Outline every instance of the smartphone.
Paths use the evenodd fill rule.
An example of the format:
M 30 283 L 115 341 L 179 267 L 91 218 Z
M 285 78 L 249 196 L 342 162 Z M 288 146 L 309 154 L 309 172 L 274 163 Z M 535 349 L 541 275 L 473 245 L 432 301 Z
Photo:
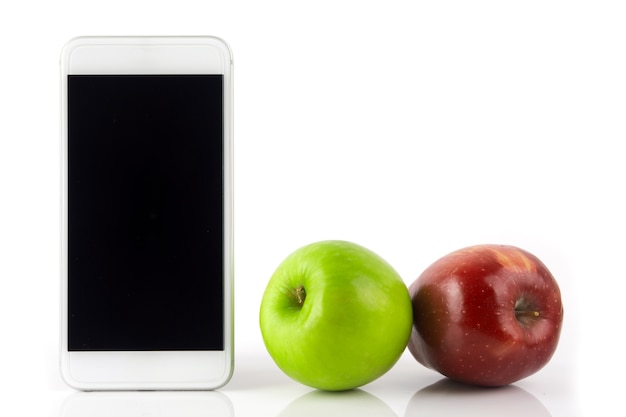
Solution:
M 63 162 L 62 208 L 61 375 L 70 386 L 83 390 L 212 390 L 226 384 L 233 372 L 233 355 L 232 82 L 233 63 L 230 49 L 224 41 L 213 37 L 77 37 L 66 44 L 61 55 L 62 158 Z

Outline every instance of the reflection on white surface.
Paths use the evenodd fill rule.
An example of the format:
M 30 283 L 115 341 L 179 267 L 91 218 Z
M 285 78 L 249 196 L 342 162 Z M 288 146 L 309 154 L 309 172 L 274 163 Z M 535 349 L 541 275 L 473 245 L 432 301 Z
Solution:
M 353 391 L 338 392 L 312 391 L 298 398 L 289 404 L 279 415 L 279 417 L 338 417 L 342 416 L 377 417 L 397 417 L 391 408 L 381 400 L 375 396 L 367 392 L 358 389 Z
M 223 394 L 216 391 L 209 392 L 82 392 L 74 394 L 67 398 L 61 410 L 61 417 L 190 417 L 230 417 L 234 415 L 231 401 Z
M 461 415 L 465 417 L 500 417 L 505 415 L 509 417 L 551 417 L 550 413 L 546 408 L 536 397 L 519 387 L 512 385 L 496 388 L 484 388 L 460 384 L 446 378 L 420 390 L 412 397 L 407 406 L 405 417 L 415 417 L 433 414 L 445 416 Z

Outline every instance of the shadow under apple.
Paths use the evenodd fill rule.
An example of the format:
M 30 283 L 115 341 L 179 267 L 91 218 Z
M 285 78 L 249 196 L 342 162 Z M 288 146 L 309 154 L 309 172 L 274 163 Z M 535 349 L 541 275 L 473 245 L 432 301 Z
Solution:
M 354 390 L 338 392 L 331 392 L 316 390 L 299 397 L 289 404 L 279 415 L 279 417 L 344 417 L 350 415 L 362 417 L 398 417 L 387 404 L 377 397 L 365 391 L 358 389 Z
M 429 415 L 437 415 L 446 416 L 461 415 L 465 417 L 500 417 L 504 415 L 508 417 L 551 417 L 550 412 L 536 397 L 521 388 L 514 385 L 509 385 L 501 387 L 489 388 L 473 386 L 459 383 L 447 378 L 445 378 L 420 390 L 410 399 L 404 417 L 413 417 Z

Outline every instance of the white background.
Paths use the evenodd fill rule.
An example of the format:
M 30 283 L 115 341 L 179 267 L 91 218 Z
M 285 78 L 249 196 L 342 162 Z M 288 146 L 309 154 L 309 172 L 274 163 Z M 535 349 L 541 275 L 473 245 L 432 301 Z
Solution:
M 392 263 L 409 285 L 434 259 L 469 244 L 492 242 L 517 245 L 536 254 L 547 264 L 561 285 L 566 312 L 561 344 L 551 363 L 539 373 L 515 385 L 537 398 L 553 416 L 623 413 L 619 389 L 610 379 L 624 373 L 623 296 L 626 223 L 624 143 L 626 126 L 626 3 L 606 0 L 542 1 L 256 1 L 49 1 L 4 2 L 0 7 L 0 211 L 0 415 L 61 415 L 61 404 L 74 393 L 61 382 L 57 370 L 60 218 L 59 55 L 64 42 L 77 35 L 217 35 L 230 43 L 235 56 L 236 338 L 238 367 L 232 385 L 221 392 L 232 402 L 235 415 L 276 415 L 310 390 L 282 376 L 265 353 L 257 323 L 261 294 L 276 265 L 291 251 L 313 241 L 332 238 L 352 240 L 375 251 Z M 412 395 L 440 378 L 405 355 L 391 373 L 363 390 L 376 394 L 397 416 L 410 415 Z

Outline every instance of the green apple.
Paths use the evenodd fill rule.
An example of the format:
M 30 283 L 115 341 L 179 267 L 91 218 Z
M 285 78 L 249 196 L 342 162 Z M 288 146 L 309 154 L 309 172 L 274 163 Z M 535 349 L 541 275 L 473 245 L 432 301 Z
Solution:
M 266 348 L 280 369 L 293 379 L 311 387 L 329 391 L 349 390 L 371 382 L 384 374 L 395 364 L 408 344 L 412 326 L 412 306 L 407 287 L 397 272 L 377 254 L 359 245 L 345 241 L 321 241 L 303 247 L 290 254 L 278 267 L 271 278 L 263 295 L 260 311 L 260 326 Z

